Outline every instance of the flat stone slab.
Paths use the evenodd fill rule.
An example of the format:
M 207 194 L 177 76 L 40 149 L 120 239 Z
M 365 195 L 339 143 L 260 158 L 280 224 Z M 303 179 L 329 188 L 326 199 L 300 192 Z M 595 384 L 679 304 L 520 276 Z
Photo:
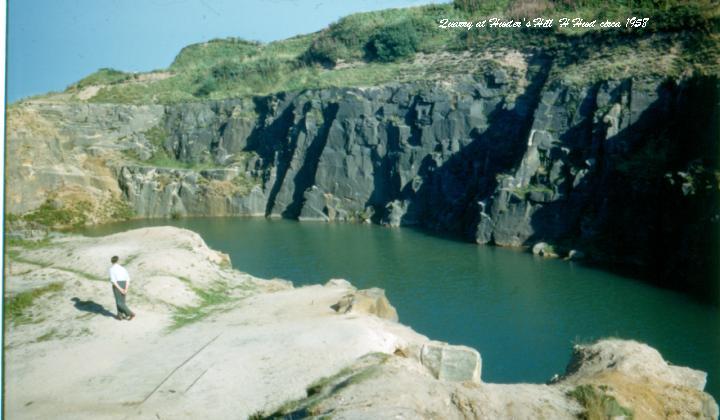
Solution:
M 481 375 L 481 359 L 480 354 L 476 350 L 466 346 L 452 345 L 443 342 L 433 341 L 424 344 L 421 350 L 421 361 L 422 365 L 429 369 L 435 378 L 446 381 L 457 382 L 469 381 L 479 383 Z

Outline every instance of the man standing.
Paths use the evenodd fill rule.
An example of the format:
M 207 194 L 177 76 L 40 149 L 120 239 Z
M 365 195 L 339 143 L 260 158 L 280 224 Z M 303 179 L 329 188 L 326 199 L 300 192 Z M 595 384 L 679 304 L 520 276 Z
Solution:
M 127 306 L 125 302 L 125 297 L 127 293 L 130 281 L 129 274 L 125 268 L 118 264 L 119 257 L 114 255 L 111 259 L 112 266 L 109 270 L 109 274 L 116 303 L 118 314 L 115 318 L 119 320 L 126 319 L 131 320 L 136 316 Z

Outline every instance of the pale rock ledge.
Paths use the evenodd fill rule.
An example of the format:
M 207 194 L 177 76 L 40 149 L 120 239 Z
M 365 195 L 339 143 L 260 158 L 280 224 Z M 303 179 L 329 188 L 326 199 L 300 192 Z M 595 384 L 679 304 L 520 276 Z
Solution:
M 636 418 L 717 418 L 718 406 L 704 391 L 705 373 L 668 365 L 656 350 L 633 341 L 607 340 L 577 348 L 565 375 L 553 384 L 494 384 L 481 382 L 481 356 L 475 349 L 432 341 L 397 322 L 397 313 L 380 289 L 358 290 L 345 280 L 331 280 L 327 284 L 294 288 L 288 281 L 259 279 L 232 269 L 226 255 L 209 249 L 198 234 L 178 228 L 159 227 L 133 230 L 100 238 L 66 236 L 33 246 L 11 246 L 6 262 L 6 293 L 12 296 L 32 290 L 46 290 L 18 317 L 9 318 L 6 333 L 5 411 L 8 418 L 98 419 L 241 418 L 325 416 L 352 419 L 402 418 L 573 418 L 600 409 L 603 415 L 620 416 L 631 411 Z M 120 322 L 111 317 L 114 307 L 109 281 L 105 278 L 110 256 L 118 254 L 134 278 L 128 302 L 138 315 L 133 322 Z M 605 402 L 598 409 L 591 399 Z

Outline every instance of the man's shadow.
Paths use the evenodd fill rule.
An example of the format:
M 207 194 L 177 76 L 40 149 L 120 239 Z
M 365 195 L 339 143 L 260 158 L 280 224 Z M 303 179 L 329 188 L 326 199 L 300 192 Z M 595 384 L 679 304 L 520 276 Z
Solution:
M 106 316 L 111 317 L 115 317 L 115 315 L 101 305 L 91 300 L 84 301 L 79 299 L 78 297 L 74 297 L 70 300 L 72 300 L 76 309 L 83 311 Z

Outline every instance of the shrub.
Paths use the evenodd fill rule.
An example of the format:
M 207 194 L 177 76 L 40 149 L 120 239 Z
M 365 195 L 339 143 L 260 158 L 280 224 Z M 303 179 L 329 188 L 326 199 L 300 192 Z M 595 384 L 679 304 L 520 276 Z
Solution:
M 242 73 L 242 64 L 235 62 L 223 62 L 211 68 L 211 75 L 214 80 L 225 81 L 230 81 L 238 79 Z
M 657 31 L 694 30 L 709 33 L 717 30 L 718 23 L 717 19 L 712 19 L 708 18 L 709 13 L 702 7 L 696 4 L 679 4 L 658 12 L 652 9 L 654 15 L 652 19 L 654 23 L 649 27 Z
M 69 90 L 76 89 L 82 89 L 89 86 L 98 85 L 110 85 L 120 83 L 128 80 L 132 78 L 133 74 L 124 72 L 110 68 L 101 68 L 101 69 L 82 79 L 68 88 Z
M 304 61 L 311 63 L 317 63 L 327 67 L 331 67 L 335 65 L 340 57 L 341 46 L 339 45 L 337 40 L 329 37 L 323 37 L 321 36 L 313 42 L 303 57 Z
M 211 67 L 208 74 L 196 80 L 197 87 L 193 95 L 197 97 L 206 97 L 215 91 L 228 91 L 239 85 L 248 87 L 255 92 L 259 92 L 277 83 L 281 78 L 282 72 L 291 72 L 296 69 L 294 61 L 280 60 L 273 57 L 265 57 L 255 60 L 244 62 L 225 61 Z
M 92 205 L 86 201 L 81 201 L 68 206 L 59 206 L 52 201 L 49 197 L 39 208 L 30 213 L 24 215 L 23 220 L 30 222 L 37 223 L 44 226 L 53 227 L 82 226 L 87 220 L 88 215 L 92 209 Z
M 258 42 L 244 40 L 237 38 L 228 38 L 224 39 L 214 39 L 204 43 L 192 44 L 182 49 L 169 68 L 176 71 L 183 69 L 194 68 L 205 68 L 210 67 L 219 62 L 229 59 L 246 59 L 257 55 L 261 46 Z
M 366 46 L 366 51 L 368 59 L 384 62 L 389 62 L 394 61 L 414 55 L 417 50 L 418 42 L 418 37 L 414 26 L 409 20 L 399 24 L 383 28 L 371 37 Z
M 211 75 L 204 78 L 198 80 L 199 87 L 193 92 L 193 96 L 200 97 L 206 97 L 210 95 L 213 91 L 217 90 L 217 82 L 215 78 Z
M 501 1 L 481 0 L 454 0 L 453 5 L 455 9 L 468 13 L 475 14 L 485 14 L 507 7 L 508 0 Z
M 255 76 L 267 82 L 274 82 L 278 80 L 280 75 L 280 70 L 283 66 L 284 63 L 281 63 L 278 59 L 269 57 L 264 57 L 255 61 L 244 63 L 241 69 L 241 77 L 248 78 Z
M 242 63 L 234 62 L 224 62 L 212 67 L 210 74 L 212 78 L 218 82 L 234 82 L 249 79 L 256 77 L 264 80 L 273 81 L 277 79 L 279 75 L 280 69 L 283 65 L 280 61 L 274 58 L 265 57 L 257 60 Z

